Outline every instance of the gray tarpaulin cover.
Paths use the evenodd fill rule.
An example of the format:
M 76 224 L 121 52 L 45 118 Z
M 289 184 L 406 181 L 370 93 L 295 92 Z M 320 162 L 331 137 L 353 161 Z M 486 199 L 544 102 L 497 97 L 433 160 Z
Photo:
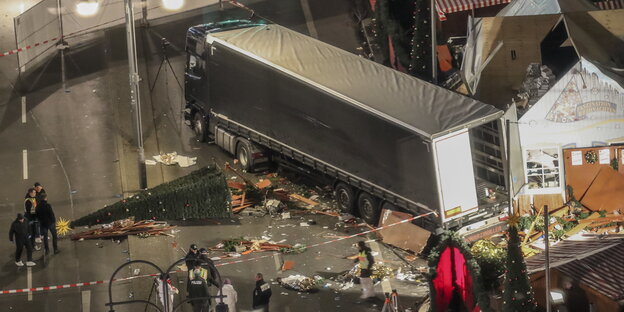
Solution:
M 511 3 L 500 11 L 496 16 L 525 16 L 534 15 L 555 14 L 568 12 L 585 11 L 598 10 L 598 8 L 586 0 L 516 0 Z
M 277 25 L 265 25 L 213 33 L 208 36 L 208 41 L 216 39 L 261 61 L 275 65 L 284 71 L 294 74 L 318 87 L 359 107 L 430 139 L 466 127 L 474 127 L 501 116 L 503 112 L 494 107 L 434 85 L 368 60 L 299 33 Z

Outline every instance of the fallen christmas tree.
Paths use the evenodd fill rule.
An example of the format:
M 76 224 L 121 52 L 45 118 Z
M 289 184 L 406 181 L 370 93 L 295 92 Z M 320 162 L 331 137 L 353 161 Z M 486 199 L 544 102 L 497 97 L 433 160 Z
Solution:
M 137 194 L 71 222 L 72 227 L 106 223 L 131 217 L 137 220 L 178 220 L 212 218 L 222 218 L 230 216 L 230 195 L 223 172 L 219 169 L 213 166 L 199 169 L 187 175 L 143 191 Z

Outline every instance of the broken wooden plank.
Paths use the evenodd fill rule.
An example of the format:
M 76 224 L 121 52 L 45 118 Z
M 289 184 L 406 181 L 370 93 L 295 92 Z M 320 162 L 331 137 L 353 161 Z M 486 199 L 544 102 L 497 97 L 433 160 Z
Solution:
M 567 232 L 566 231 L 565 236 L 569 237 L 574 235 L 578 233 L 588 226 L 588 224 L 592 222 L 592 218 L 593 219 L 599 218 L 600 214 L 596 212 L 592 213 L 589 217 L 585 219 L 579 220 L 579 225 L 578 225 Z
M 309 205 L 314 206 L 318 205 L 318 202 L 314 201 L 300 195 L 296 194 L 291 194 L 288 196 L 292 199 L 294 199 L 305 203 Z
M 244 190 L 246 186 L 245 184 L 236 182 L 231 180 L 228 180 L 227 183 L 228 187 L 231 188 L 239 190 Z

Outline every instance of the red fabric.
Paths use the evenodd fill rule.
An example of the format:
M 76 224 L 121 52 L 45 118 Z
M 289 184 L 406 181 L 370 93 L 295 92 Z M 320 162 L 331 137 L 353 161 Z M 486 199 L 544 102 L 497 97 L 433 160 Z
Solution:
M 480 308 L 476 304 L 474 296 L 472 292 L 473 282 L 463 254 L 455 247 L 448 246 L 442 253 L 436 269 L 436 277 L 433 281 L 436 296 L 435 300 L 436 306 L 436 311 L 443 312 L 447 310 L 453 296 L 454 288 L 458 292 L 468 310 L 475 312 L 479 312 Z M 455 279 L 453 284 L 453 270 L 455 273 Z
M 451 300 L 454 286 L 452 282 L 451 253 L 452 250 L 451 247 L 447 247 L 442 253 L 440 257 L 436 271 L 436 277 L 433 281 L 436 296 L 435 300 L 437 311 L 445 312 Z
M 388 36 L 389 51 L 389 55 L 391 66 L 394 69 L 403 72 L 407 72 L 405 68 L 401 64 L 398 59 L 397 59 L 395 54 L 392 40 L 390 36 Z
M 376 7 L 375 7 L 377 0 L 369 0 L 371 7 L 372 11 L 374 12 Z

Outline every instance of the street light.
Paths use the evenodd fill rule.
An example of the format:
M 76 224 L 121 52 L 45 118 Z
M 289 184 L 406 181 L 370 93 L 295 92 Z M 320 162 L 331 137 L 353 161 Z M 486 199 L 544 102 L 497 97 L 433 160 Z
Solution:
M 138 160 L 138 167 L 139 189 L 147 189 L 147 181 L 142 123 L 140 106 L 141 107 L 139 82 L 138 65 L 136 49 L 136 39 L 134 15 L 134 9 L 132 0 L 124 0 L 125 12 L 125 20 L 129 67 L 129 80 L 130 86 L 131 108 L 133 112 L 133 124 L 136 131 L 136 137 Z M 94 0 L 82 1 L 77 3 L 76 8 L 79 15 L 86 16 L 91 16 L 96 14 L 99 8 L 99 3 Z M 172 10 L 176 10 L 182 7 L 184 0 L 162 0 L 163 7 Z
M 184 0 L 162 0 L 162 4 L 165 9 L 170 10 L 177 10 L 181 8 L 184 4 Z
M 81 1 L 76 4 L 76 11 L 78 15 L 85 16 L 85 17 L 92 16 L 96 14 L 99 8 L 99 3 L 96 1 Z

